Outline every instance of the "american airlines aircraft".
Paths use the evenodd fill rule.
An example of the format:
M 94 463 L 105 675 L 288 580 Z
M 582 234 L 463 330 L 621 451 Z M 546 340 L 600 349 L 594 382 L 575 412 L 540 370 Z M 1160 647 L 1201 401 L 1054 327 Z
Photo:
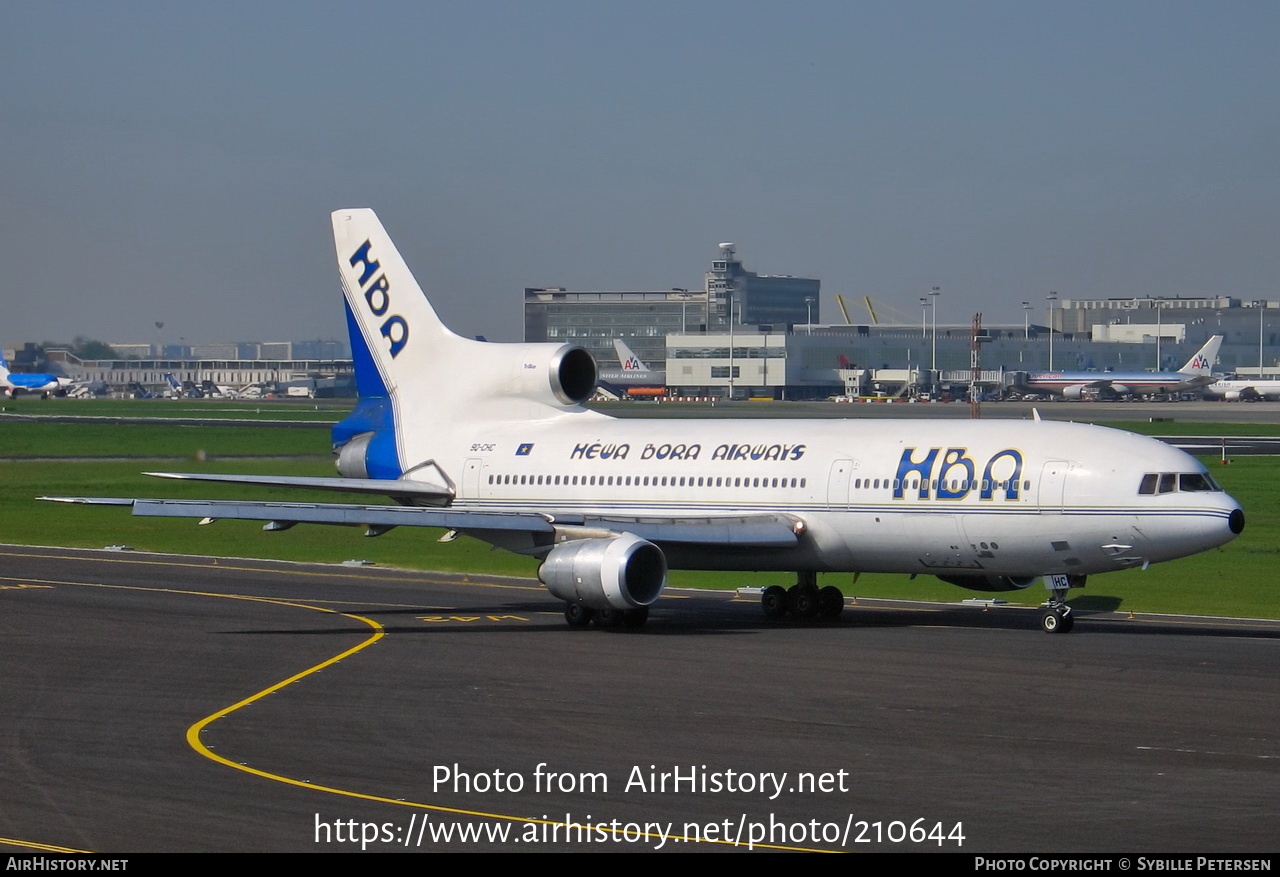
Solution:
M 613 344 L 619 363 L 619 369 L 600 371 L 597 378 L 598 384 L 628 396 L 665 396 L 666 384 L 665 372 L 652 369 L 645 363 L 620 339 L 614 339 Z
M 1094 389 L 1111 396 L 1145 395 L 1203 388 L 1213 382 L 1212 369 L 1224 336 L 1214 334 L 1178 372 L 1115 372 L 1075 371 L 1032 373 L 1017 381 L 1018 389 L 1061 395 L 1068 399 L 1080 399 L 1086 389 Z
M 1086 425 L 1037 421 L 934 421 L 618 419 L 581 407 L 596 387 L 596 364 L 587 350 L 568 344 L 496 344 L 462 338 L 444 327 L 372 210 L 354 209 L 334 212 L 332 220 L 356 371 L 359 404 L 332 432 L 339 478 L 152 473 L 173 478 L 324 489 L 391 497 L 398 505 L 63 498 L 67 501 L 131 506 L 135 515 L 262 520 L 271 531 L 306 522 L 359 525 L 374 537 L 395 526 L 444 527 L 540 560 L 539 578 L 565 605 L 569 625 L 640 626 L 665 586 L 668 568 L 784 571 L 796 574 L 796 586 L 766 588 L 762 607 L 771 615 L 834 616 L 844 607 L 839 589 L 817 587 L 818 572 L 928 574 L 980 592 L 1027 588 L 1042 577 L 1050 595 L 1041 616 L 1044 631 L 1065 633 L 1075 622 L 1064 598 L 1088 576 L 1183 557 L 1224 544 L 1243 531 L 1244 513 L 1194 458 L 1157 440 Z

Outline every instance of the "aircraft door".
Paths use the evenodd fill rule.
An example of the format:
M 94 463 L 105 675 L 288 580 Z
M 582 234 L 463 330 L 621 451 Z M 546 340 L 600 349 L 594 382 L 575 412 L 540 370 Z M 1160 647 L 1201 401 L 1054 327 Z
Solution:
M 477 457 L 466 460 L 463 476 L 463 496 L 469 498 L 478 498 L 480 495 L 481 475 L 483 467 L 483 461 Z
M 827 492 L 827 503 L 831 506 L 847 506 L 849 501 L 849 491 L 852 473 L 856 466 L 856 461 L 846 459 L 834 461 L 831 466 Z
M 1069 462 L 1061 460 L 1052 460 L 1045 463 L 1042 469 L 1038 485 L 1038 506 L 1041 514 L 1061 514 L 1063 509 L 1066 481 L 1070 466 Z

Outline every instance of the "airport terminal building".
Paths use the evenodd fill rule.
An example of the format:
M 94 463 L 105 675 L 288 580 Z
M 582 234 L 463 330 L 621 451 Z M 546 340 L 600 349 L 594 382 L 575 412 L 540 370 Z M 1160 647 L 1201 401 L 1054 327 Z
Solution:
M 658 369 L 667 356 L 666 337 L 726 330 L 730 323 L 786 334 L 795 326 L 819 320 L 820 280 L 782 275 L 757 274 L 744 268 L 733 243 L 723 243 L 699 291 L 680 288 L 659 291 L 575 292 L 557 287 L 524 289 L 524 340 L 530 342 L 570 342 L 587 348 L 602 363 L 614 362 L 613 339 L 622 339 L 646 364 Z

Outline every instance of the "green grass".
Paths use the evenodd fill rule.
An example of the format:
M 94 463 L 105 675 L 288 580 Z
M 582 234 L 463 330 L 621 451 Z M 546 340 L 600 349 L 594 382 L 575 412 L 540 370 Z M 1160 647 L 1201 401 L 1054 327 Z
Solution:
M 352 410 L 354 399 L 289 400 L 285 399 L 268 400 L 164 399 L 84 399 L 56 397 L 46 400 L 28 396 L 21 396 L 16 399 L 0 399 L 0 413 L 38 416 L 184 418 L 209 418 L 334 421 L 339 419 Z
M 1227 437 L 1241 436 L 1262 437 L 1280 436 L 1280 424 L 1262 423 L 1222 423 L 1123 421 L 1117 422 L 1099 421 L 1098 425 L 1125 430 L 1144 435 L 1210 437 L 1222 436 Z
M 441 530 L 401 527 L 373 540 L 362 538 L 360 529 L 304 525 L 279 533 L 263 533 L 255 522 L 225 521 L 199 527 L 190 519 L 135 518 L 122 509 L 35 502 L 36 495 L 61 495 L 322 501 L 349 501 L 341 495 L 319 497 L 314 492 L 157 480 L 139 474 L 147 469 L 289 475 L 333 475 L 327 432 L 312 428 L 133 426 L 85 423 L 75 425 L 0 422 L 0 457 L 89 455 L 131 457 L 124 461 L 13 461 L 0 463 L 0 539 L 12 543 L 97 548 L 120 543 L 145 551 L 326 562 L 363 558 L 386 566 L 532 577 L 537 567 L 533 560 L 503 552 L 465 537 L 446 544 L 437 543 Z M 1071 601 L 1078 606 L 1137 611 L 1280 618 L 1280 603 L 1272 595 L 1272 577 L 1280 566 L 1280 460 L 1251 456 L 1226 467 L 1208 459 L 1213 474 L 1244 507 L 1249 522 L 1242 537 L 1217 550 L 1150 568 L 1096 576 Z M 864 575 L 855 582 L 846 574 L 821 577 L 853 596 L 956 601 L 977 595 L 926 576 Z M 725 588 L 787 583 L 787 574 L 674 571 L 671 585 Z M 1015 603 L 1038 605 L 1046 594 L 1038 584 L 1029 589 L 995 595 Z M 240 456 L 285 456 L 291 459 L 219 459 Z M 1204 425 L 1218 435 L 1222 425 Z M 151 460 L 154 455 L 179 459 Z
M 328 429 L 302 425 L 291 427 L 219 426 L 188 426 L 177 424 L 150 424 L 3 422 L 0 426 L 0 458 L 55 458 L 88 459 L 96 457 L 137 457 L 142 458 L 195 457 L 202 452 L 207 457 L 230 456 L 275 456 L 312 455 L 328 457 L 331 453 Z

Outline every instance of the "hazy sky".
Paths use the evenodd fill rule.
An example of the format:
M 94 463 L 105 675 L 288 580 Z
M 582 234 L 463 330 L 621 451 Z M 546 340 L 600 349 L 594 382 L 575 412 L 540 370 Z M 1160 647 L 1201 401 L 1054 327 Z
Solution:
M 640 290 L 699 285 L 720 241 L 734 240 L 748 269 L 821 278 L 825 319 L 838 319 L 833 297 L 871 295 L 912 314 L 929 286 L 942 286 L 938 322 L 966 322 L 977 309 L 991 322 L 1022 323 L 1022 299 L 1043 303 L 1049 289 L 1065 297 L 1228 294 L 1248 299 L 1279 295 L 1280 3 L 1266 2 L 696 2 L 227 2 L 7 2 L 0 34 L 0 104 L 4 270 L 0 340 L 155 340 L 154 320 L 165 320 L 164 340 L 345 338 L 328 216 L 337 207 L 374 207 L 445 319 L 459 333 L 519 339 L 523 286 Z

